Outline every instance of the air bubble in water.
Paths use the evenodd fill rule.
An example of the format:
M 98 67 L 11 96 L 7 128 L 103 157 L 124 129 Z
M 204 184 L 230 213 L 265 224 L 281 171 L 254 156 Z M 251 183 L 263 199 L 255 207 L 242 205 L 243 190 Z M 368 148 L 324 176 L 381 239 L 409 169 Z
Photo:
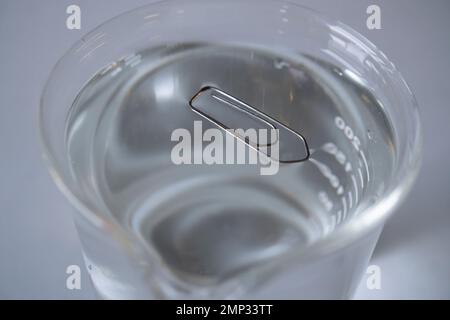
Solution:
M 285 67 L 289 67 L 290 66 L 289 63 L 281 59 L 276 59 L 274 63 L 275 68 L 277 69 L 281 69 Z
M 374 136 L 372 131 L 371 130 L 367 130 L 367 136 L 369 140 L 374 140 Z

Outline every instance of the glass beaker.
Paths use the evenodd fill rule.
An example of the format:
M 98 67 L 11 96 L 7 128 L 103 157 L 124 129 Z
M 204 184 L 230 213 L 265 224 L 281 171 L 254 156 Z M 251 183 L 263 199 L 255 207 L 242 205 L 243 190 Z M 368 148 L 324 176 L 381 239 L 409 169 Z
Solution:
M 45 159 L 56 183 L 77 210 L 74 215 L 88 269 L 100 297 L 109 298 L 350 298 L 367 264 L 385 221 L 409 190 L 420 168 L 421 132 L 416 101 L 395 66 L 370 42 L 348 27 L 288 1 L 237 1 L 159 1 L 126 13 L 103 24 L 77 42 L 60 60 L 52 71 L 41 99 L 40 127 Z M 174 131 L 183 129 L 195 138 L 198 125 L 206 130 L 221 127 L 193 111 L 196 96 L 213 88 L 212 97 L 226 104 L 234 100 L 263 115 L 258 124 L 270 126 L 274 123 L 304 138 L 307 157 L 301 161 L 277 162 L 277 171 L 272 175 L 261 175 L 262 164 L 253 165 L 215 161 L 212 165 L 198 159 L 195 144 L 190 164 L 173 161 Z

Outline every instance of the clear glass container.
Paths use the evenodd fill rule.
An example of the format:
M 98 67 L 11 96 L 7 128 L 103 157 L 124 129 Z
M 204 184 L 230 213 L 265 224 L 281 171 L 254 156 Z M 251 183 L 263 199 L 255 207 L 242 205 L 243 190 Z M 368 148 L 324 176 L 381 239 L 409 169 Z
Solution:
M 393 64 L 370 42 L 352 29 L 304 7 L 285 1 L 266 0 L 190 1 L 175 0 L 158 2 L 123 14 L 101 25 L 77 42 L 59 61 L 52 71 L 41 98 L 40 129 L 46 162 L 56 183 L 75 208 L 74 217 L 92 280 L 101 297 L 119 299 L 192 298 L 350 298 L 364 271 L 385 221 L 406 195 L 418 173 L 421 150 L 421 130 L 416 102 L 406 83 Z M 300 161 L 277 162 L 277 173 L 261 176 L 261 165 L 176 164 L 171 157 L 175 142 L 171 138 L 174 130 L 183 128 L 194 134 L 194 123 L 200 121 L 205 129 L 220 126 L 192 111 L 195 96 L 207 88 L 216 88 L 221 95 L 240 102 L 274 123 L 303 137 L 308 158 Z M 302 147 L 288 145 L 288 152 Z M 208 112 L 209 102 L 199 107 Z

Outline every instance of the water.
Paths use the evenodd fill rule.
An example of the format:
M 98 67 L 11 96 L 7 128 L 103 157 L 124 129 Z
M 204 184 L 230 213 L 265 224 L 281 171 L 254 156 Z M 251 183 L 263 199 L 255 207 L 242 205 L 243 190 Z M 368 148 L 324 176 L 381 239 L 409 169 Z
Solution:
M 110 65 L 93 77 L 80 92 L 67 119 L 67 155 L 70 160 L 73 177 L 81 187 L 84 199 L 101 209 L 101 214 L 114 219 L 146 248 L 148 255 L 178 282 L 207 288 L 215 286 L 285 254 L 299 252 L 357 214 L 384 189 L 382 182 L 391 173 L 395 143 L 390 125 L 375 97 L 360 83 L 354 74 L 310 57 L 254 48 L 192 44 L 159 47 L 126 57 Z M 258 165 L 176 165 L 171 162 L 171 150 L 175 144 L 170 139 L 173 129 L 182 128 L 192 130 L 194 120 L 202 120 L 189 107 L 189 100 L 204 86 L 211 86 L 229 93 L 303 135 L 309 146 L 312 155 L 307 162 L 280 164 L 279 173 L 272 176 L 261 176 Z M 204 129 L 215 126 L 204 120 Z

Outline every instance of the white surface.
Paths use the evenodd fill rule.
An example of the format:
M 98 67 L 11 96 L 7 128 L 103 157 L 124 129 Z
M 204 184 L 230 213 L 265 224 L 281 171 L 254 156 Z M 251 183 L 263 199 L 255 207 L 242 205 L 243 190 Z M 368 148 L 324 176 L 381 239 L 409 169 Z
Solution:
M 95 297 L 86 270 L 82 270 L 82 289 L 71 291 L 65 288 L 66 266 L 73 264 L 83 265 L 79 243 L 71 218 L 71 208 L 52 182 L 41 159 L 37 127 L 37 114 L 40 93 L 51 68 L 60 56 L 77 40 L 88 31 L 105 20 L 122 12 L 146 3 L 138 0 L 118 1 L 96 0 L 63 1 L 51 0 L 44 1 L 2 0 L 0 4 L 0 103 L 0 231 L 0 298 L 64 298 L 71 299 Z M 421 107 L 425 138 L 425 152 L 422 171 L 415 187 L 405 203 L 385 228 L 371 262 L 380 266 L 382 273 L 382 289 L 369 291 L 366 287 L 364 278 L 355 298 L 450 298 L 450 171 L 448 167 L 450 155 L 450 108 L 448 96 L 450 92 L 450 41 L 448 35 L 450 28 L 450 2 L 445 0 L 417 1 L 332 1 L 296 1 L 319 10 L 353 27 L 372 41 L 394 61 L 409 83 Z M 70 31 L 65 28 L 66 6 L 76 3 L 82 7 L 82 31 Z M 369 31 L 365 26 L 366 7 L 373 3 L 380 5 L 382 12 L 382 30 Z

